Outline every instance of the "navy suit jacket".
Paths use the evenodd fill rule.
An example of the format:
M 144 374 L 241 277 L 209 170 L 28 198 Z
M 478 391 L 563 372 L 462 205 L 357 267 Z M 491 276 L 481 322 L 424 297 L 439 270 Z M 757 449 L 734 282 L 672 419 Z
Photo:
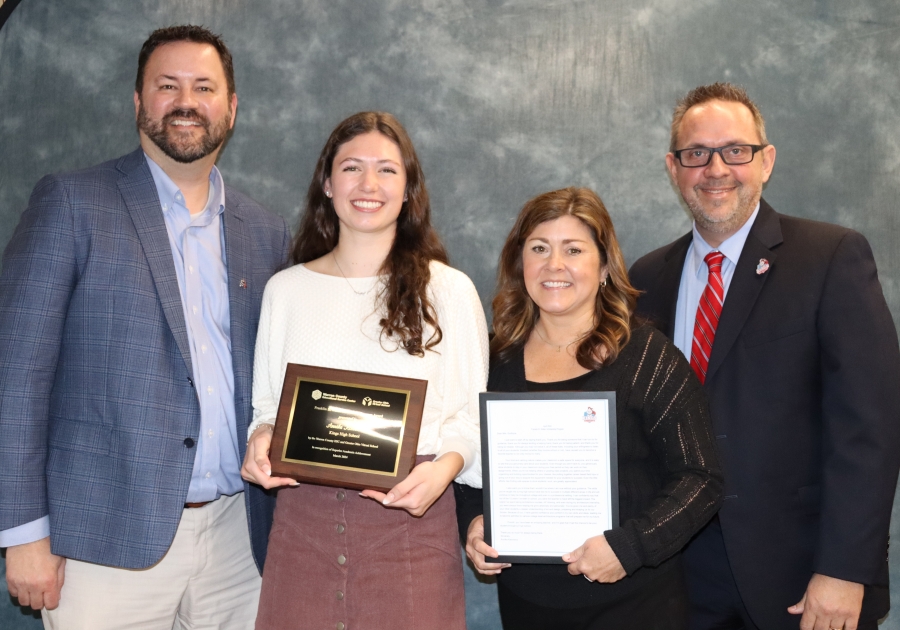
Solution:
M 52 550 L 56 555 L 123 568 L 145 568 L 157 562 L 169 548 L 180 520 L 190 481 L 200 427 L 199 403 L 192 382 L 191 357 L 174 262 L 156 188 L 142 150 L 80 172 L 44 177 L 38 184 L 4 255 L 0 290 L 0 531 L 49 515 Z M 243 458 L 251 408 L 252 365 L 261 298 L 267 279 L 285 262 L 291 238 L 286 222 L 226 185 L 224 223 L 238 440 Z M 251 540 L 258 567 L 263 565 L 274 499 L 255 486 L 245 485 Z
M 873 619 L 885 615 L 889 609 L 887 551 L 891 510 L 900 462 L 900 351 L 895 327 L 884 299 L 870 247 L 861 234 L 838 226 L 777 214 L 764 200 L 746 241 L 727 294 L 711 354 L 705 385 L 725 476 L 725 500 L 719 514 L 729 560 L 746 608 L 759 628 L 797 628 L 799 619 L 784 610 L 800 600 L 813 572 L 867 584 L 862 618 Z M 629 275 L 636 288 L 645 292 L 639 299 L 638 312 L 652 319 L 664 333 L 672 336 L 680 281 L 691 233 L 635 262 Z M 756 273 L 761 260 L 769 262 L 768 271 Z

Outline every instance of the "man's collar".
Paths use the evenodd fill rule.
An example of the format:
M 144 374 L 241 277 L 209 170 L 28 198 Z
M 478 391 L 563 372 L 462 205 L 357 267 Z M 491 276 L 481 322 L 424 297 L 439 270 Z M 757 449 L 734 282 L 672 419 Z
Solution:
M 179 188 L 163 169 L 144 151 L 144 156 L 146 160 L 156 187 L 164 211 L 169 209 L 175 200 L 184 203 L 183 197 Z M 224 209 L 225 198 L 222 177 L 217 167 L 213 165 L 209 177 L 210 187 L 207 208 L 212 207 L 214 210 L 213 215 L 221 213 Z
M 714 249 L 721 252 L 732 264 L 736 266 L 747 238 L 759 212 L 760 206 L 758 202 L 756 207 L 751 215 L 737 232 L 721 243 L 719 247 L 714 248 L 707 243 L 700 234 L 694 221 L 692 229 L 693 237 L 689 265 L 692 272 L 699 276 L 706 255 Z

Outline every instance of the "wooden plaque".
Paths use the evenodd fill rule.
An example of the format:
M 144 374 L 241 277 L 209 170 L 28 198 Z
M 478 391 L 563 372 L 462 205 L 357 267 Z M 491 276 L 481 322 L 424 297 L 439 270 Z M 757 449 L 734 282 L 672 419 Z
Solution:
M 414 464 L 428 381 L 288 363 L 270 450 L 270 458 L 273 476 L 285 476 L 309 483 L 358 489 L 372 489 L 385 492 L 407 477 Z

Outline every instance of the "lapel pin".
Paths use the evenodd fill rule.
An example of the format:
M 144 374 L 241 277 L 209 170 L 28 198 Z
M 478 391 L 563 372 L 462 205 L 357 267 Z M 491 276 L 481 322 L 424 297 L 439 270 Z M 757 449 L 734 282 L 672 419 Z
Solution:
M 759 262 L 756 268 L 756 274 L 761 275 L 767 272 L 770 266 L 767 260 L 763 258 L 759 260 Z
M 243 289 L 246 289 L 247 287 L 247 282 L 245 279 L 241 279 L 239 283 L 239 287 Z

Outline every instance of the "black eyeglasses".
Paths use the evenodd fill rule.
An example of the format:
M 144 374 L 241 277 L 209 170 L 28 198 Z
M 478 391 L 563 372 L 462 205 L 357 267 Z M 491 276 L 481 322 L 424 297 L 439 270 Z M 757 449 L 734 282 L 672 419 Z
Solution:
M 746 164 L 752 161 L 756 153 L 769 145 L 735 144 L 715 148 L 703 147 L 692 147 L 674 151 L 673 154 L 683 167 L 692 168 L 704 167 L 710 163 L 713 154 L 718 153 L 725 164 L 730 165 L 739 165 Z

